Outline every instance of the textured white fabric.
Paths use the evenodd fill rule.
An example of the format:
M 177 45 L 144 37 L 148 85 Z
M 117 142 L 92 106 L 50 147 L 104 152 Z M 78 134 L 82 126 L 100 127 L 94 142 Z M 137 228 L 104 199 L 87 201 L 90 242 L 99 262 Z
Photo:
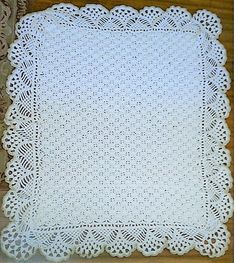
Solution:
M 146 7 L 138 12 L 131 7 L 119 6 L 109 11 L 99 5 L 88 5 L 80 9 L 70 4 L 60 4 L 41 12 L 31 14 L 24 17 L 17 26 L 18 39 L 11 47 L 9 58 L 16 68 L 8 81 L 8 92 L 14 102 L 6 114 L 6 122 L 9 126 L 3 139 L 4 145 L 13 158 L 8 164 L 6 175 L 11 188 L 4 200 L 5 213 L 12 222 L 2 232 L 2 248 L 9 256 L 21 259 L 29 258 L 37 249 L 49 259 L 56 261 L 66 259 L 74 252 L 84 257 L 96 256 L 105 250 L 113 256 L 128 256 L 136 249 L 148 256 L 158 254 L 166 247 L 173 253 L 182 255 L 195 247 L 202 255 L 219 256 L 223 254 L 229 241 L 229 234 L 224 224 L 232 214 L 232 201 L 228 191 L 231 184 L 230 172 L 227 167 L 231 161 L 225 146 L 229 139 L 229 132 L 224 119 L 229 113 L 229 104 L 225 94 L 230 84 L 228 73 L 223 66 L 226 60 L 225 50 L 217 39 L 222 29 L 218 18 L 204 9 L 191 16 L 184 8 L 171 7 L 165 11 L 154 7 Z

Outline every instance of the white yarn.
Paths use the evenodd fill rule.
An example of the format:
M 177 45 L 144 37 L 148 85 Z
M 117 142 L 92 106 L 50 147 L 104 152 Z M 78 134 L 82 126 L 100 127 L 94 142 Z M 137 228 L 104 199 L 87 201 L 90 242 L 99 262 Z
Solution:
M 128 6 L 117 6 L 110 11 L 99 5 L 87 5 L 80 9 L 70 4 L 60 4 L 41 12 L 26 15 L 17 25 L 18 40 L 10 47 L 9 58 L 16 69 L 8 79 L 8 92 L 13 102 L 6 115 L 6 122 L 9 126 L 3 139 L 4 146 L 14 158 L 8 163 L 6 175 L 11 189 L 4 198 L 4 209 L 11 222 L 2 232 L 2 249 L 12 258 L 27 259 L 39 249 L 49 260 L 58 261 L 67 259 L 74 252 L 83 257 L 94 257 L 105 251 L 114 256 L 128 256 L 136 249 L 147 256 L 156 255 L 166 247 L 173 253 L 181 255 L 194 248 L 202 254 L 212 257 L 224 254 L 229 240 L 229 234 L 224 224 L 232 214 L 232 199 L 228 192 L 231 185 L 231 178 L 229 169 L 230 157 L 225 147 L 229 139 L 229 131 L 224 120 L 228 115 L 230 108 L 225 93 L 230 85 L 229 75 L 223 66 L 226 60 L 226 51 L 217 39 L 221 31 L 220 21 L 215 15 L 205 10 L 199 11 L 192 16 L 187 10 L 179 7 L 171 7 L 165 11 L 155 7 L 146 7 L 139 12 Z

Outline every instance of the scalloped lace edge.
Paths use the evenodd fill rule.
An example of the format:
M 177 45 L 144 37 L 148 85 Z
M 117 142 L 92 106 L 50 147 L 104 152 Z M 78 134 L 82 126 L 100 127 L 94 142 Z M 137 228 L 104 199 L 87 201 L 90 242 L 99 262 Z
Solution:
M 229 193 L 232 181 L 228 167 L 230 163 L 230 158 L 229 151 L 224 148 L 229 140 L 229 130 L 224 119 L 228 117 L 230 109 L 228 100 L 224 93 L 228 90 L 230 82 L 229 75 L 223 66 L 227 59 L 225 51 L 221 60 L 217 65 L 223 70 L 226 80 L 223 86 L 218 88 L 217 93 L 219 97 L 223 96 L 224 109 L 219 114 L 219 119 L 224 126 L 219 130 L 225 134 L 223 142 L 216 140 L 217 136 L 214 138 L 217 144 L 217 153 L 208 158 L 213 158 L 222 157 L 216 165 L 218 170 L 222 168 L 228 182 L 219 189 L 228 207 L 226 215 L 218 208 L 219 219 L 214 229 L 210 229 L 207 235 L 201 235 L 195 234 L 194 237 L 190 236 L 181 228 L 171 229 L 172 233 L 176 240 L 166 233 L 162 235 L 157 231 L 148 228 L 140 229 L 135 241 L 129 236 L 131 235 L 127 229 L 118 229 L 111 233 L 115 235 L 114 242 L 109 244 L 104 241 L 90 244 L 91 239 L 94 234 L 92 230 L 83 230 L 84 232 L 78 233 L 78 239 L 72 245 L 67 242 L 62 243 L 61 249 L 64 249 L 62 255 L 56 257 L 52 252 L 55 247 L 48 247 L 35 241 L 29 244 L 29 236 L 22 235 L 18 228 L 17 224 L 20 220 L 17 214 L 18 204 L 26 202 L 17 194 L 21 189 L 20 183 L 22 179 L 14 177 L 14 168 L 17 169 L 19 161 L 16 153 L 22 139 L 20 133 L 16 130 L 17 119 L 12 116 L 17 115 L 14 111 L 18 102 L 13 88 L 18 85 L 14 82 L 17 72 L 21 66 L 19 62 L 19 58 L 15 55 L 14 50 L 15 46 L 20 46 L 24 43 L 20 33 L 20 28 L 24 26 L 26 20 L 38 14 L 50 14 L 55 12 L 65 12 L 69 15 L 71 10 L 89 17 L 94 25 L 98 27 L 98 19 L 88 15 L 90 9 L 101 9 L 103 16 L 107 17 L 116 12 L 120 15 L 119 10 L 129 10 L 126 20 L 122 25 L 130 25 L 129 21 L 146 13 L 148 18 L 151 12 L 148 11 L 152 10 L 156 10 L 157 16 L 169 13 L 178 18 L 176 23 L 177 27 L 189 29 L 188 25 L 189 21 L 194 21 L 194 25 L 199 26 L 209 37 L 209 41 L 215 42 L 222 30 L 219 18 L 205 10 L 199 11 L 192 17 L 185 8 L 171 7 L 164 12 L 160 8 L 150 7 L 146 7 L 138 12 L 138 11 L 130 7 L 122 6 L 118 6 L 109 11 L 105 8 L 99 5 L 87 5 L 80 9 L 70 4 L 58 4 L 44 11 L 27 15 L 21 19 L 16 28 L 16 33 L 19 39 L 12 44 L 9 50 L 9 59 L 15 68 L 7 83 L 7 90 L 9 95 L 13 101 L 6 114 L 5 121 L 9 126 L 2 139 L 4 147 L 14 158 L 7 164 L 6 175 L 6 179 L 11 189 L 4 198 L 3 203 L 4 212 L 11 222 L 7 227 L 3 229 L 1 237 L 2 240 L 1 245 L 4 252 L 10 257 L 21 259 L 26 259 L 32 256 L 38 249 L 48 260 L 57 261 L 68 259 L 71 254 L 76 253 L 83 257 L 92 257 L 97 256 L 106 250 L 110 255 L 121 257 L 128 256 L 136 249 L 147 256 L 154 256 L 161 252 L 165 248 L 169 249 L 171 253 L 181 255 L 194 248 L 202 254 L 211 257 L 220 256 L 224 254 L 228 247 L 230 234 L 224 224 L 233 213 L 232 199 Z M 25 242 L 25 248 L 18 252 L 16 242 Z M 14 131 L 18 137 L 18 142 L 11 142 L 11 132 Z M 11 202 L 17 199 L 18 201 L 16 208 L 12 210 Z M 18 121 L 24 123 L 29 122 L 29 119 L 19 117 Z M 212 20 L 217 26 L 211 30 L 208 26 Z M 86 236 L 84 243 L 78 243 L 82 235 Z M 210 107 L 210 112 L 214 106 L 217 110 L 218 104 L 213 102 Z M 7 237 L 12 243 L 6 246 L 6 241 Z M 85 245 L 90 243 L 89 250 Z M 58 232 L 56 235 L 59 240 L 60 236 Z M 219 77 L 216 72 L 215 78 Z M 209 20 L 209 23 L 203 23 Z

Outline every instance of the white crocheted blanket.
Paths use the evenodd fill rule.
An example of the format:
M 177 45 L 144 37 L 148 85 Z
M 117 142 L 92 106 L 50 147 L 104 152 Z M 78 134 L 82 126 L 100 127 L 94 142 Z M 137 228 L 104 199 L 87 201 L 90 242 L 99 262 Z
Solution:
M 128 256 L 136 249 L 147 256 L 156 255 L 167 247 L 172 253 L 181 255 L 194 248 L 202 254 L 212 257 L 224 254 L 229 240 L 229 234 L 224 224 L 232 214 L 232 200 L 228 191 L 231 185 L 229 166 L 230 156 L 225 147 L 229 139 L 229 132 L 224 120 L 229 112 L 229 104 L 225 94 L 230 82 L 228 73 L 223 66 L 226 60 L 226 51 L 217 39 L 221 31 L 220 21 L 215 15 L 205 10 L 198 11 L 192 16 L 185 8 L 171 7 L 165 11 L 155 7 L 146 7 L 138 12 L 131 7 L 117 6 L 110 11 L 99 5 L 88 5 L 80 9 L 70 4 L 58 4 L 44 11 L 26 15 L 17 25 L 18 40 L 11 46 L 9 57 L 15 69 L 8 81 L 8 92 L 13 102 L 6 115 L 6 122 L 9 126 L 3 139 L 4 145 L 13 158 L 7 165 L 6 175 L 11 189 L 4 198 L 4 210 L 11 223 L 2 231 L 2 249 L 10 256 L 19 259 L 27 259 L 38 250 L 50 260 L 58 261 L 67 259 L 74 252 L 83 257 L 94 257 L 105 251 L 114 256 Z

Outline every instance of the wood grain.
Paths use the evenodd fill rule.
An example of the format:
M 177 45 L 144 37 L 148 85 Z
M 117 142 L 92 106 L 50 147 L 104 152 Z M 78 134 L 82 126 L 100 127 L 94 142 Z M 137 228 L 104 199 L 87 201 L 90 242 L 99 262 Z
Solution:
M 62 2 L 72 3 L 78 6 L 84 6 L 85 4 L 92 3 L 102 4 L 109 9 L 117 5 L 128 5 L 140 10 L 145 6 L 158 6 L 165 9 L 172 5 L 184 7 L 190 12 L 193 13 L 200 9 L 206 9 L 216 14 L 220 17 L 223 27 L 223 31 L 220 37 L 220 42 L 226 47 L 228 58 L 226 65 L 226 67 L 230 74 L 232 81 L 232 88 L 233 86 L 233 1 L 229 0 L 174 0 L 170 1 L 164 0 L 153 1 L 151 0 L 138 0 L 134 1 L 130 0 L 101 0 L 97 1 L 65 0 Z M 233 247 L 232 242 L 233 238 L 233 221 L 231 218 L 227 224 L 227 225 L 231 233 L 231 243 L 228 250 L 224 256 L 217 258 L 210 258 L 201 256 L 197 251 L 193 250 L 183 256 L 177 256 L 173 255 L 167 250 L 155 257 L 144 257 L 138 252 L 133 253 L 130 258 L 122 259 L 112 258 L 106 254 L 103 254 L 97 258 L 90 260 L 91 263 L 109 262 L 114 263 L 120 262 L 131 263 L 178 263 L 207 263 L 214 262 L 229 263 L 233 262 Z M 56 3 L 60 3 L 60 1 L 52 0 L 29 0 L 28 9 L 28 13 L 45 9 Z M 232 110 L 228 119 L 226 119 L 232 135 L 234 130 L 233 119 L 233 87 L 227 94 L 230 100 Z M 47 262 L 41 256 L 37 255 L 27 262 Z M 0 195 L 3 196 L 8 189 L 7 183 L 2 183 L 0 187 Z M 68 262 L 72 263 L 79 262 L 88 262 L 88 260 L 79 259 L 79 257 L 75 255 Z M 0 213 L 0 226 L 1 228 L 7 224 L 7 219 Z M 13 260 L 7 259 L 4 255 L 0 254 L 0 262 L 4 263 L 16 262 Z M 233 135 L 227 147 L 231 152 L 233 154 Z M 231 170 L 233 174 L 233 155 L 232 158 Z

